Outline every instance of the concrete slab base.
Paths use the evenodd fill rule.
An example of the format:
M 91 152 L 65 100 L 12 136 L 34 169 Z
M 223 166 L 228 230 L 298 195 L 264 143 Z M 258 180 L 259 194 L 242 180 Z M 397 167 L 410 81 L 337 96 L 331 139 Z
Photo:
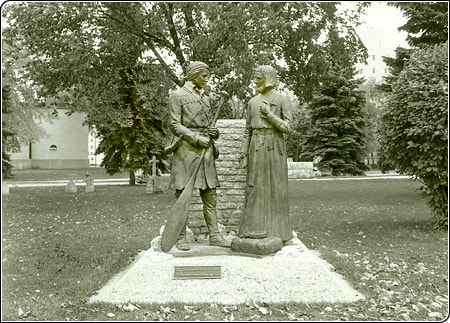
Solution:
M 194 245 L 190 255 L 173 249 L 168 253 L 159 252 L 154 248 L 160 236 L 152 240 L 152 247 L 148 250 L 142 251 L 127 269 L 115 277 L 89 299 L 89 303 L 103 302 L 117 304 L 164 304 L 173 303 L 194 304 L 198 303 L 231 305 L 236 304 L 245 304 L 251 301 L 273 303 L 295 302 L 300 303 L 315 303 L 319 302 L 338 303 L 354 302 L 365 298 L 344 280 L 342 276 L 333 271 L 333 267 L 321 258 L 317 252 L 309 250 L 295 237 L 293 245 L 285 246 L 274 255 L 260 257 L 236 255 L 228 248 L 212 247 L 205 245 L 198 246 Z M 175 266 L 221 266 L 221 279 L 197 279 L 175 280 L 174 275 Z

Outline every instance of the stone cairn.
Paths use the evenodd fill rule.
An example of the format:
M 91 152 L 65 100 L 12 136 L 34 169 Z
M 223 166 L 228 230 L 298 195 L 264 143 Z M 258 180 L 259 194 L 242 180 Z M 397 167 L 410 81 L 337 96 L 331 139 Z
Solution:
M 220 154 L 216 162 L 218 177 L 220 185 L 217 189 L 217 218 L 219 225 L 221 224 L 225 227 L 226 233 L 237 232 L 238 226 L 243 213 L 245 184 L 246 180 L 246 173 L 245 169 L 240 168 L 238 159 L 245 127 L 245 119 L 218 119 L 216 126 L 220 131 L 220 136 L 216 143 L 219 150 Z M 208 230 L 203 215 L 203 207 L 198 190 L 194 190 L 189 211 L 189 221 L 188 226 L 193 232 L 195 236 L 208 235 Z
M 77 187 L 74 181 L 72 180 L 71 179 L 65 187 L 65 192 L 68 193 L 77 193 Z

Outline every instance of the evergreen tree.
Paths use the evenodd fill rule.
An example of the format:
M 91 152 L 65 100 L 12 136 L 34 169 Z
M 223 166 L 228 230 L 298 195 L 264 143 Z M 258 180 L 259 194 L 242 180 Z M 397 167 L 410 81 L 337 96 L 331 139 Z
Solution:
M 401 10 L 403 15 L 407 18 L 407 22 L 397 30 L 407 32 L 407 42 L 413 48 L 407 49 L 399 47 L 395 50 L 395 57 L 382 57 L 389 69 L 389 74 L 378 88 L 385 92 L 391 92 L 391 84 L 395 81 L 409 59 L 415 48 L 419 48 L 426 47 L 446 42 L 448 38 L 448 2 L 389 2 L 388 5 L 395 7 Z
M 292 130 L 290 134 L 288 135 L 286 143 L 287 145 L 287 151 L 289 156 L 292 156 L 294 162 L 303 161 L 298 158 L 303 155 L 306 148 L 305 143 L 307 130 L 309 127 L 310 122 L 310 118 L 309 111 L 306 104 L 301 105 L 297 104 L 292 106 L 292 119 L 291 126 Z
M 448 14 L 449 2 L 391 2 L 387 4 L 401 9 L 404 16 L 408 18 L 406 23 L 403 26 L 399 27 L 399 31 L 406 31 L 408 34 L 406 40 L 411 47 L 425 47 L 446 42 L 448 38 Z
M 169 85 L 161 84 L 162 80 L 158 80 L 155 76 L 163 72 L 158 65 L 143 65 L 139 70 L 136 66 L 133 74 L 124 75 L 123 104 L 127 107 L 128 117 L 123 116 L 120 120 L 110 120 L 97 128 L 101 141 L 96 153 L 103 153 L 104 157 L 101 166 L 105 167 L 108 173 L 112 174 L 126 170 L 130 172 L 130 186 L 135 184 L 134 173 L 138 170 L 142 170 L 144 175 L 150 173 L 150 160 L 154 154 L 159 161 L 164 159 L 163 151 L 168 139 L 168 112 L 165 108 L 166 100 L 166 90 Z M 167 171 L 166 164 L 161 162 L 157 167 L 162 171 Z
M 410 56 L 414 49 L 406 49 L 398 46 L 395 50 L 395 58 L 387 57 L 383 57 L 383 61 L 384 61 L 389 70 L 389 74 L 385 77 L 383 83 L 376 86 L 377 89 L 383 92 L 387 93 L 391 92 L 391 84 L 395 81 L 407 62 L 409 61 Z
M 363 80 L 354 78 L 356 73 L 351 58 L 352 52 L 346 50 L 339 32 L 337 28 L 332 28 L 326 44 L 328 48 L 327 72 L 308 106 L 310 114 L 310 125 L 305 144 L 305 151 L 301 154 L 302 159 L 319 160 L 317 164 L 318 168 L 327 171 L 331 171 L 332 175 L 348 174 L 353 175 L 362 174 L 367 168 L 364 163 L 366 145 L 365 138 L 366 127 L 364 110 L 365 98 L 362 92 L 358 90 Z
M 311 160 L 317 157 L 317 166 L 320 170 L 331 171 L 331 175 L 341 175 L 345 174 L 356 175 L 362 174 L 367 168 L 364 163 L 365 147 L 365 118 L 363 111 L 365 100 L 361 92 L 357 90 L 362 80 L 348 79 L 337 70 L 332 69 L 317 91 L 308 107 L 311 115 L 311 126 L 306 139 L 306 152 L 302 153 L 302 158 Z

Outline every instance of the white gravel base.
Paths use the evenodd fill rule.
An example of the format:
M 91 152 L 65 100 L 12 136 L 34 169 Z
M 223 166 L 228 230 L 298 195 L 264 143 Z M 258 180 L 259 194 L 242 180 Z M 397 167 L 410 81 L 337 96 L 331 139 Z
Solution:
M 140 304 L 156 304 L 179 303 L 191 304 L 200 303 L 213 303 L 227 305 L 246 304 L 250 301 L 272 303 L 294 302 L 299 303 L 316 303 L 320 302 L 339 303 L 354 302 L 365 298 L 357 291 L 340 275 L 335 272 L 330 264 L 319 257 L 318 253 L 307 249 L 300 240 L 295 237 L 292 245 L 286 246 L 274 255 L 260 258 L 230 255 L 183 257 L 176 257 L 170 254 L 156 251 L 154 247 L 140 253 L 134 262 L 124 271 L 116 276 L 93 296 L 89 299 L 90 303 L 101 302 L 117 304 L 135 303 Z M 173 280 L 175 266 L 221 266 L 221 279 L 214 279 Z

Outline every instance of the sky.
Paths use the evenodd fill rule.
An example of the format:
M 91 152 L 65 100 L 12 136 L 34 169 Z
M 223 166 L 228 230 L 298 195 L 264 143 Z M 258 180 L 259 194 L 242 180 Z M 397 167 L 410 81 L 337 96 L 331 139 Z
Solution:
M 366 15 L 362 16 L 361 19 L 364 23 L 356 29 L 360 37 L 364 43 L 368 42 L 373 36 L 383 40 L 386 46 L 395 48 L 399 46 L 405 48 L 409 47 L 406 41 L 407 32 L 398 32 L 398 28 L 407 22 L 407 18 L 403 16 L 401 10 L 387 5 L 386 2 L 379 1 L 371 3 L 370 7 L 366 9 Z M 350 6 L 355 4 L 358 2 L 346 2 L 344 3 Z

